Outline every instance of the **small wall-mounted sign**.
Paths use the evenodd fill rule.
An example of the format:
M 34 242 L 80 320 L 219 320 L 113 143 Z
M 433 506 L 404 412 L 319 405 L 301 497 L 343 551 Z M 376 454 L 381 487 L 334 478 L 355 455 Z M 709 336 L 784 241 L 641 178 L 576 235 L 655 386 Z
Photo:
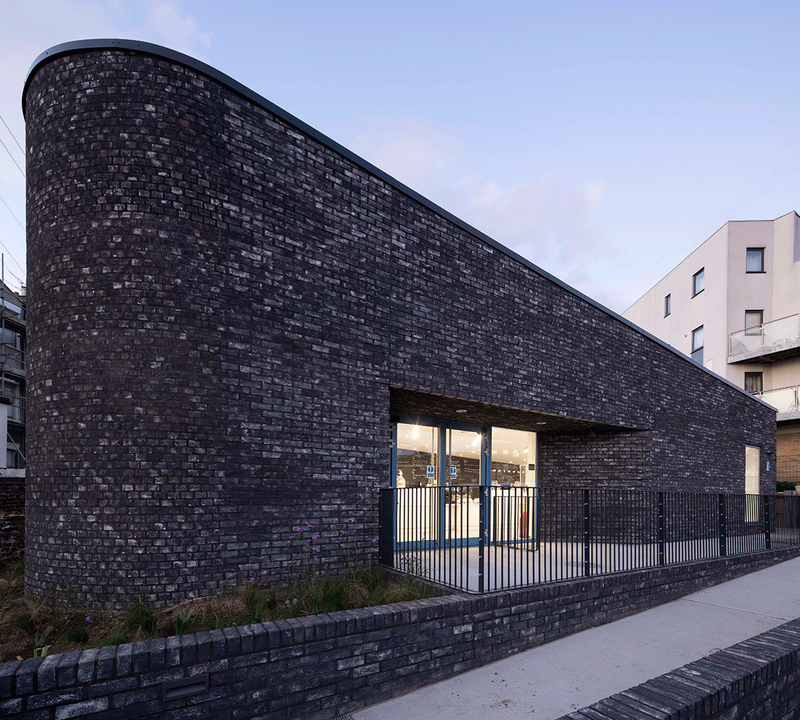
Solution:
M 457 471 L 456 467 L 451 467 L 450 470 L 450 476 L 452 480 L 455 480 L 457 476 Z
M 427 476 L 430 480 L 434 478 L 434 468 L 432 465 L 428 465 L 430 466 L 427 466 Z

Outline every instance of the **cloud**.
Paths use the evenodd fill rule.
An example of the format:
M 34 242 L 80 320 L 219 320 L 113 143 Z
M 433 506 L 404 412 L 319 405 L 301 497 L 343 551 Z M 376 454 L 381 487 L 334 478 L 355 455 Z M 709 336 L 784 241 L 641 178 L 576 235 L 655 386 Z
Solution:
M 500 241 L 511 246 L 520 245 L 541 248 L 549 259 L 559 258 L 561 264 L 572 261 L 583 254 L 587 248 L 598 241 L 597 235 L 590 227 L 590 213 L 602 199 L 605 191 L 601 180 L 580 189 L 546 180 L 537 180 L 521 186 L 505 189 L 476 175 L 461 177 L 456 186 L 464 191 L 473 223 Z
M 418 117 L 405 117 L 383 116 L 371 120 L 354 138 L 351 145 L 354 151 L 411 188 L 419 191 L 423 188 L 450 184 L 452 176 L 458 176 L 463 170 L 468 160 L 468 155 L 456 138 L 448 133 L 432 127 Z
M 504 185 L 496 179 L 489 179 L 475 168 L 475 163 L 462 143 L 453 135 L 427 124 L 420 118 L 381 117 L 374 119 L 352 140 L 351 147 L 371 162 L 463 220 L 575 288 L 615 310 L 624 309 L 629 303 L 629 288 L 616 282 L 631 259 L 614 244 L 593 221 L 593 212 L 604 200 L 607 189 L 602 178 L 580 187 L 548 178 L 535 178 L 535 168 L 530 169 L 533 179 L 525 183 Z
M 213 32 L 208 31 L 202 32 L 196 19 L 184 11 L 172 1 L 152 0 L 148 3 L 147 23 L 161 35 L 163 45 L 196 57 L 200 57 L 201 53 L 198 46 L 209 47 L 213 39 Z

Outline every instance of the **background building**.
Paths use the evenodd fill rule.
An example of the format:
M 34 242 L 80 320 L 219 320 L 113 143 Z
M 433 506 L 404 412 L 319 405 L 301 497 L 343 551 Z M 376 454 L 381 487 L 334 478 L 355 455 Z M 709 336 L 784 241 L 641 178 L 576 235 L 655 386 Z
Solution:
M 625 312 L 625 317 L 690 356 L 697 362 L 751 392 L 777 408 L 778 440 L 778 481 L 800 483 L 800 292 L 800 219 L 795 211 L 771 221 L 729 221 Z
M 62 45 L 39 56 L 27 80 L 23 100 L 27 120 L 29 373 L 25 568 L 27 593 L 44 597 L 73 587 L 79 600 L 126 605 L 138 596 L 159 605 L 213 592 L 255 577 L 277 583 L 310 555 L 296 528 L 314 528 L 313 558 L 332 571 L 355 549 L 363 558 L 377 546 L 379 490 L 399 482 L 458 483 L 742 492 L 748 477 L 764 492 L 774 491 L 774 414 L 769 407 L 502 246 L 250 90 L 194 59 L 143 42 L 99 40 Z
M 26 325 L 25 292 L 15 293 L 0 280 L 0 559 L 18 556 L 24 544 L 25 426 L 25 394 L 26 374 L 25 359 Z
M 6 407 L 6 432 L 0 447 L 0 467 L 22 470 L 25 466 L 25 392 L 26 380 L 25 357 L 26 329 L 26 299 L 24 293 L 16 293 L 0 282 L 0 402 Z M 6 445 L 3 453 L 2 443 Z

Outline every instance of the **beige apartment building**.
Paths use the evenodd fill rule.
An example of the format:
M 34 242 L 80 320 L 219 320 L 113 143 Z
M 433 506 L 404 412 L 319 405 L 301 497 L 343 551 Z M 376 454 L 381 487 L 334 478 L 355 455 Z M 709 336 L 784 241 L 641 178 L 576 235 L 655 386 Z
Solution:
M 628 319 L 687 355 L 703 366 L 761 398 L 776 408 L 778 426 L 777 481 L 800 482 L 800 218 L 795 211 L 771 221 L 728 221 L 623 314 Z

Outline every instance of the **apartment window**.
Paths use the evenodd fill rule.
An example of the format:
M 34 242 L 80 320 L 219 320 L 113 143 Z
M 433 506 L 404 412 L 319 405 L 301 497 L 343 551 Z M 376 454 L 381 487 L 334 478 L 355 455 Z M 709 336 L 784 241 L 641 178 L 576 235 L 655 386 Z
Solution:
M 704 290 L 704 268 L 693 275 L 693 286 L 692 284 L 693 291 L 692 295 L 693 297 L 697 295 Z
M 745 310 L 745 335 L 761 335 L 763 322 L 763 310 Z
M 692 346 L 691 359 L 699 364 L 703 365 L 703 357 L 704 341 L 703 337 L 704 333 L 704 327 L 701 326 L 692 331 Z
M 746 273 L 761 273 L 765 272 L 764 267 L 764 248 L 747 248 L 746 255 Z
M 751 394 L 761 394 L 763 391 L 763 372 L 745 372 L 744 381 L 744 389 Z
M 664 317 L 668 317 L 671 313 L 671 294 L 666 294 L 664 301 Z

